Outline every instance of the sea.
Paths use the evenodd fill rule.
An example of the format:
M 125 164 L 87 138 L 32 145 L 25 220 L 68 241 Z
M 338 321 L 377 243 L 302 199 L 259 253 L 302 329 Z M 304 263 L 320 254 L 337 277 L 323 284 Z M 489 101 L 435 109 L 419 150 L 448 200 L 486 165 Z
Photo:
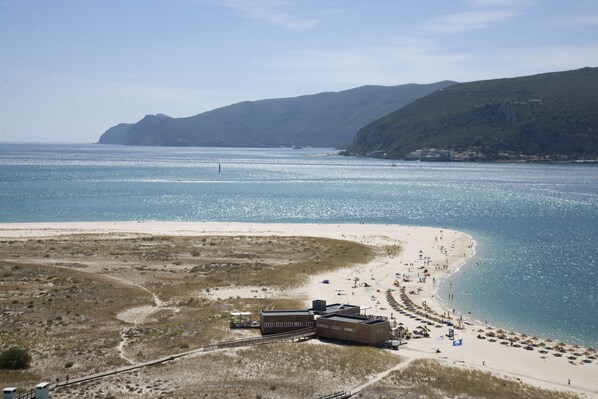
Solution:
M 476 254 L 456 273 L 442 281 L 438 294 L 447 305 L 471 319 L 537 336 L 598 347 L 598 165 L 586 164 L 472 163 L 425 163 L 338 156 L 334 149 L 280 149 L 130 147 L 87 144 L 32 144 L 0 143 L 0 222 L 133 221 L 217 221 L 307 223 L 368 223 L 414 225 L 456 229 L 470 234 L 476 240 Z M 454 299 L 448 301 L 448 293 L 453 293 Z

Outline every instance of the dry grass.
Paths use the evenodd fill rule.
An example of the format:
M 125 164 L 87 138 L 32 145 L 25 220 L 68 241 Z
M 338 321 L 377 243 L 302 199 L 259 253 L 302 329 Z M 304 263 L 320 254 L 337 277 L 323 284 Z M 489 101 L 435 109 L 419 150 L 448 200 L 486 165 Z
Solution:
M 375 254 L 371 247 L 348 241 L 321 238 L 301 237 L 245 237 L 208 236 L 201 237 L 146 236 L 136 235 L 116 239 L 109 235 L 76 235 L 45 239 L 11 240 L 0 241 L 0 253 L 5 260 L 28 260 L 73 268 L 91 268 L 100 265 L 105 273 L 117 274 L 132 281 L 152 283 L 166 299 L 181 292 L 193 292 L 202 287 L 222 287 L 234 285 L 256 285 L 278 287 L 296 286 L 305 283 L 310 275 L 335 269 L 357 263 L 369 262 Z
M 399 357 L 386 351 L 374 348 L 327 345 L 308 343 L 278 343 L 255 347 L 212 353 L 186 359 L 181 359 L 176 362 L 141 370 L 132 374 L 124 375 L 109 379 L 111 384 L 103 384 L 103 397 L 134 398 L 157 397 L 161 394 L 169 397 L 190 398 L 312 398 L 362 384 L 372 375 L 393 366 L 399 361 Z M 94 387 L 90 386 L 71 387 L 68 398 L 84 398 L 91 397 Z M 126 385 L 136 389 L 127 391 Z M 152 383 L 159 381 L 157 387 Z
M 41 378 L 50 379 L 57 373 L 63 373 L 66 362 L 74 362 L 75 369 L 92 370 L 98 365 L 110 366 L 122 363 L 115 348 L 120 338 L 118 332 L 119 323 L 112 319 L 114 313 L 127 306 L 135 306 L 148 300 L 147 296 L 141 295 L 130 288 L 109 284 L 100 276 L 91 279 L 89 275 L 70 270 L 65 270 L 30 264 L 16 265 L 0 261 L 0 273 L 3 277 L 0 289 L 0 325 L 0 341 L 2 347 L 17 346 L 30 349 L 33 359 L 31 370 L 17 377 L 14 373 L 0 373 L 0 383 L 5 384 L 16 380 L 25 382 Z
M 298 308 L 302 304 L 286 300 L 234 299 L 216 301 L 202 297 L 199 293 L 208 288 L 236 285 L 258 285 L 264 287 L 287 287 L 303 283 L 310 273 L 344 267 L 353 262 L 365 262 L 374 256 L 373 250 L 366 246 L 344 241 L 314 238 L 288 237 L 170 237 L 135 235 L 77 235 L 40 239 L 0 240 L 0 350 L 15 345 L 29 349 L 33 357 L 32 367 L 26 371 L 0 373 L 0 384 L 30 387 L 41 380 L 52 381 L 69 373 L 71 378 L 127 364 L 116 350 L 124 335 L 126 356 L 137 362 L 199 347 L 208 343 L 240 337 L 241 332 L 228 330 L 230 311 L 237 310 L 256 312 L 264 308 Z M 130 308 L 153 305 L 153 296 L 142 288 L 156 294 L 172 308 L 161 310 L 143 324 L 134 326 L 116 319 L 117 313 Z M 69 363 L 73 363 L 72 368 L 64 368 Z
M 229 327 L 230 311 L 239 310 L 255 313 L 268 306 L 281 309 L 287 308 L 301 308 L 301 302 L 286 300 L 241 299 L 214 301 L 206 299 L 196 299 L 180 306 L 180 312 L 173 314 L 167 314 L 165 318 L 156 322 L 141 326 L 132 327 L 128 331 L 127 353 L 137 362 L 151 360 L 165 355 L 194 349 L 210 343 L 235 339 L 246 336 L 259 334 L 259 330 L 240 331 L 231 331 Z
M 519 399 L 580 399 L 576 394 L 545 390 L 524 384 L 517 380 L 501 378 L 486 372 L 470 369 L 447 366 L 433 360 L 417 360 L 404 369 L 391 373 L 389 376 L 362 393 L 360 397 L 369 399 L 398 397 L 412 399 L 477 398 L 481 399 L 485 398 L 492 399 L 498 398 Z

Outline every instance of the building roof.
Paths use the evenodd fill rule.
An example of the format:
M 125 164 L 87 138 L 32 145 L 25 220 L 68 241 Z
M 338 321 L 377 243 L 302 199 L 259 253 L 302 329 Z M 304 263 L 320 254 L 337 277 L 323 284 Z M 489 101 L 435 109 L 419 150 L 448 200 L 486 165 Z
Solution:
M 340 314 L 333 314 L 329 315 L 322 316 L 317 320 L 323 320 L 321 319 L 339 321 L 343 322 L 359 324 L 374 324 L 386 322 L 386 320 L 380 319 L 374 319 L 363 316 L 344 315 Z
M 261 313 L 265 316 L 283 316 L 298 315 L 313 316 L 313 312 L 310 310 L 262 310 Z
M 342 310 L 350 308 L 355 308 L 359 310 L 360 306 L 356 305 L 336 303 L 334 304 L 326 305 L 326 310 L 324 311 L 318 311 L 314 309 L 308 309 L 316 314 L 319 314 L 324 315 L 333 313 Z

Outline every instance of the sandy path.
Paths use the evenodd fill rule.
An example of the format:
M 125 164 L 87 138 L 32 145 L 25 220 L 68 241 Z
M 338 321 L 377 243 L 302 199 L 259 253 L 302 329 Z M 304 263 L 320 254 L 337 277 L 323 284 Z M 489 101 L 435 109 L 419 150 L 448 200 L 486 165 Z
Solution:
M 135 361 L 131 358 L 128 357 L 125 352 L 125 348 L 127 344 L 129 339 L 127 335 L 127 333 L 129 329 L 125 328 L 120 331 L 121 340 L 117 346 L 117 351 L 120 357 L 124 360 L 130 364 L 135 364 Z
M 366 388 L 380 381 L 391 373 L 408 367 L 415 359 L 407 359 L 402 361 L 402 362 L 387 370 L 373 376 L 365 383 L 351 390 L 350 391 L 352 395 L 355 395 L 362 391 Z

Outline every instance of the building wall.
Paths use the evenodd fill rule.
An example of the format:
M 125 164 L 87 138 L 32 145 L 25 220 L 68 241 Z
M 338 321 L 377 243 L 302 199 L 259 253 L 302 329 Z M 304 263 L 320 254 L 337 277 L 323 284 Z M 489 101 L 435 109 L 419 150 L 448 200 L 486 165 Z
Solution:
M 266 311 L 262 311 L 260 314 L 260 327 L 262 335 L 288 332 L 308 328 L 314 328 L 315 326 L 314 316 L 305 312 L 281 312 L 281 313 Z
M 347 341 L 371 345 L 374 345 L 390 339 L 390 326 L 388 321 L 379 320 L 373 323 L 369 323 L 365 319 L 363 323 L 351 321 L 346 321 L 324 317 L 319 317 L 316 322 L 317 328 L 317 336 L 325 338 Z

